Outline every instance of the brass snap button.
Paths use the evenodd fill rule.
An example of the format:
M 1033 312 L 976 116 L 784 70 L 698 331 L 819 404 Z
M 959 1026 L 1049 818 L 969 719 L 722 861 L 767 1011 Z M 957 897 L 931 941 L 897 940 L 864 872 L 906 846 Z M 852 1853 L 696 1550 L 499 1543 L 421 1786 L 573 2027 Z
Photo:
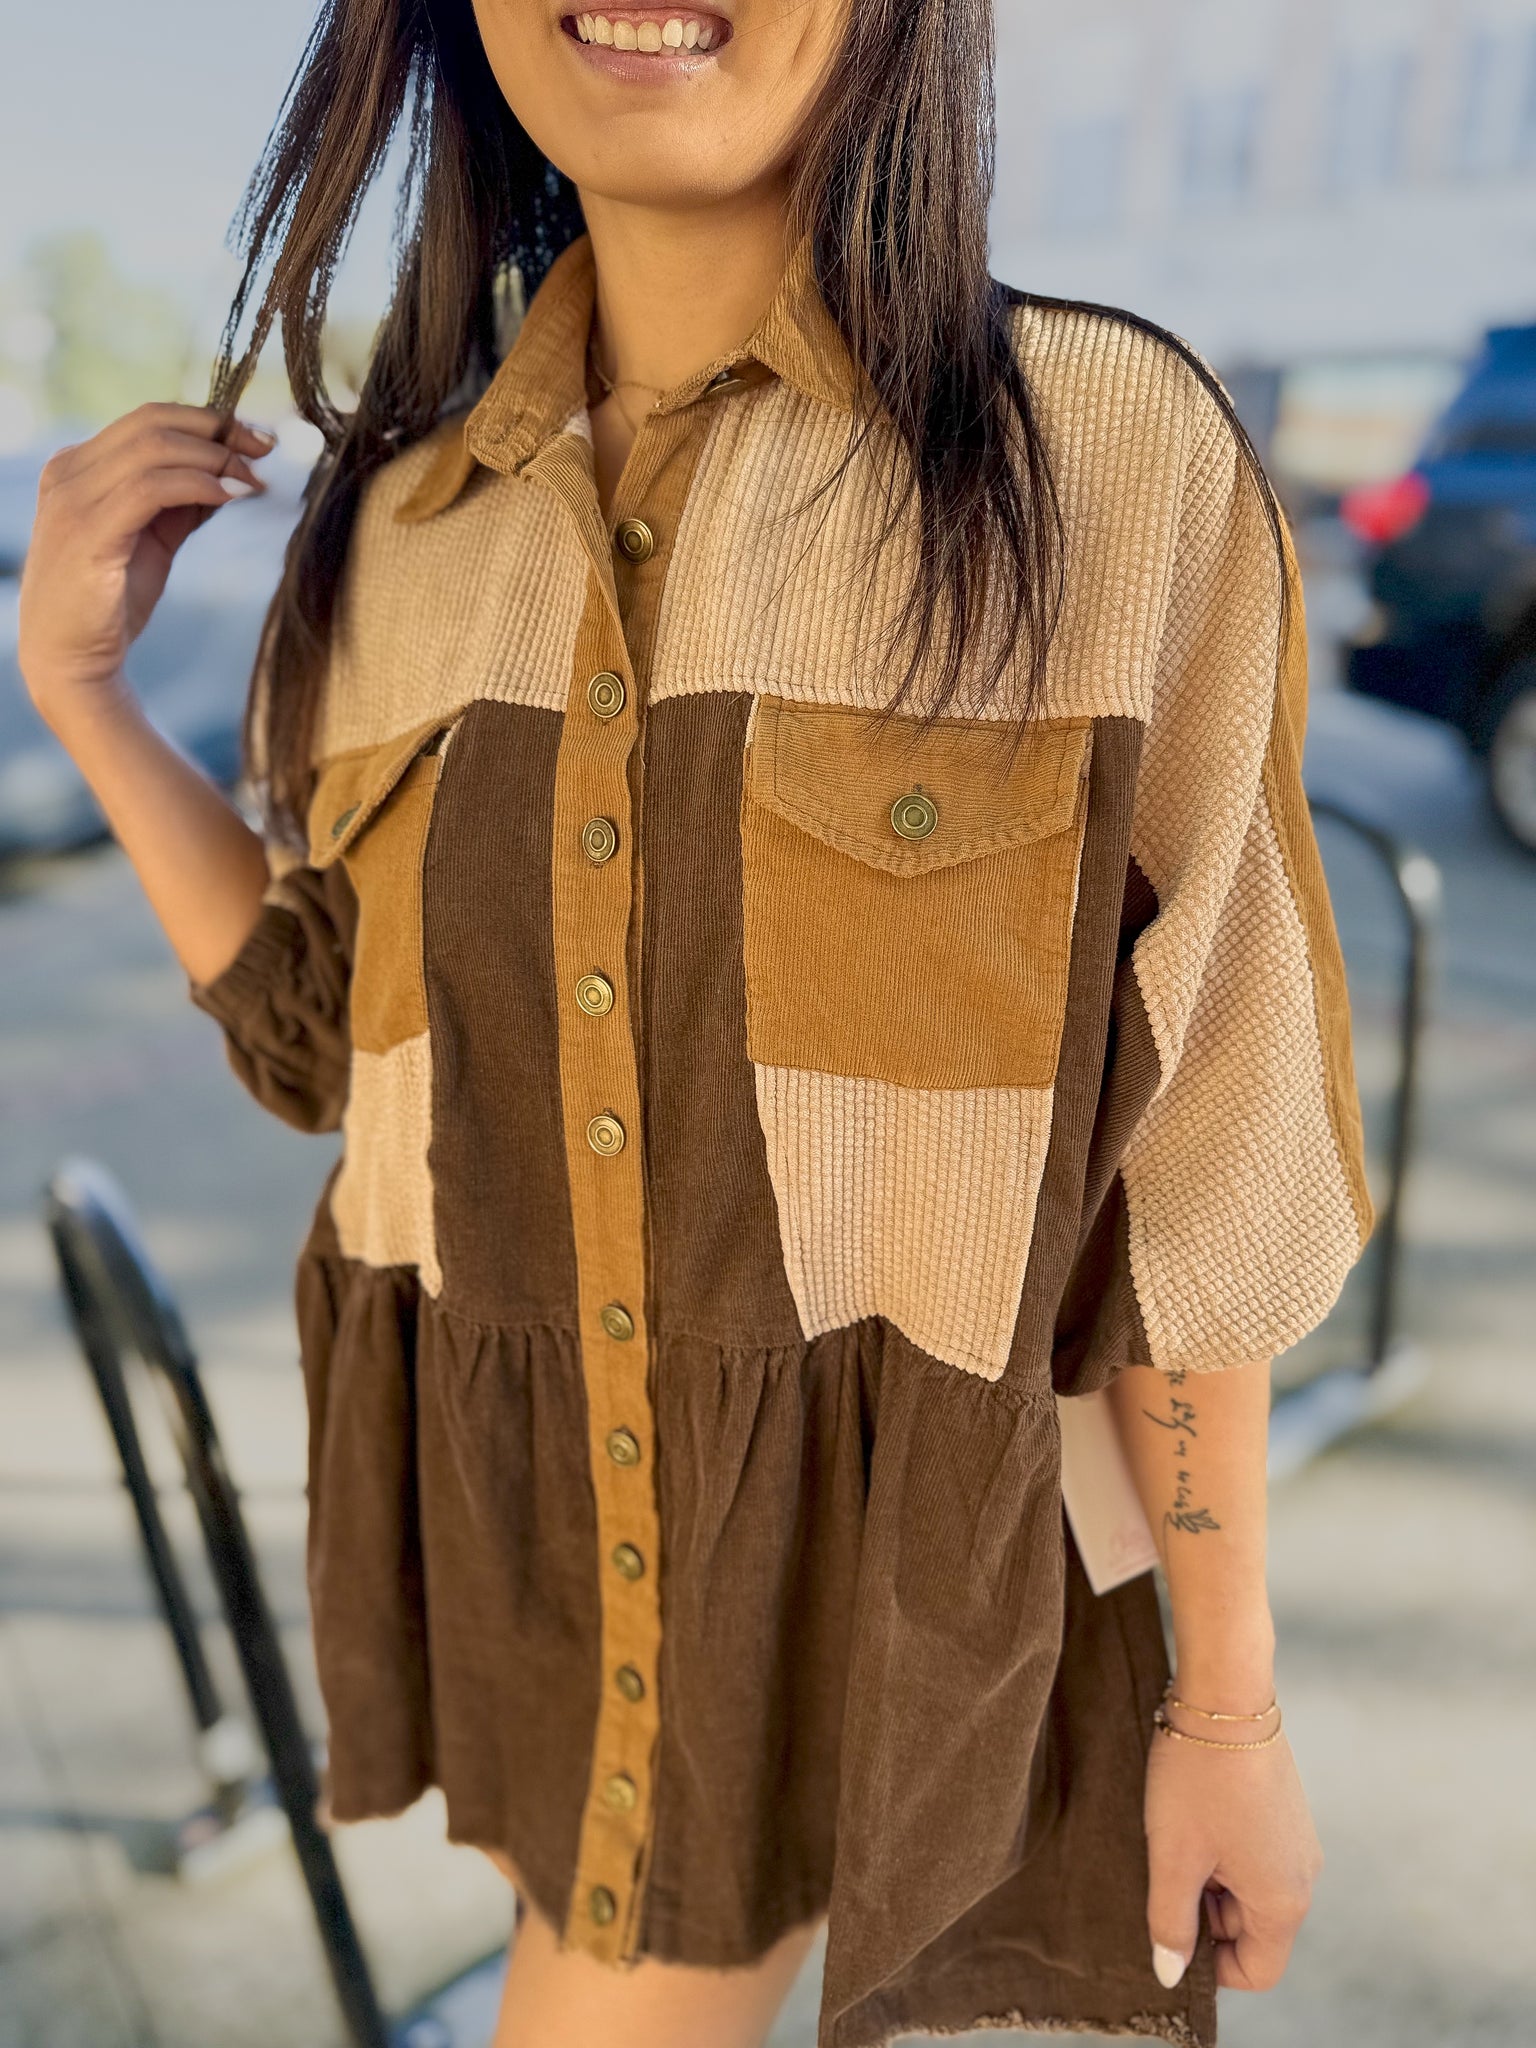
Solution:
M 606 1779 L 604 1785 L 604 1798 L 609 1807 L 618 1812 L 632 1812 L 638 1804 L 638 1790 L 634 1780 L 627 1773 L 615 1772 Z
M 357 814 L 360 806 L 354 803 L 339 814 L 334 820 L 330 829 L 332 838 L 339 837 Z
M 909 840 L 923 840 L 933 832 L 938 822 L 938 809 L 932 800 L 921 792 L 915 790 L 897 799 L 891 810 L 891 822 L 898 835 Z
M 594 972 L 583 976 L 576 982 L 575 993 L 578 1006 L 587 1014 L 593 1016 L 605 1015 L 612 1010 L 615 998 L 613 986 L 602 974 Z
M 731 369 L 727 368 L 718 373 L 705 388 L 712 395 L 729 395 L 746 388 L 746 381 Z
M 622 1342 L 631 1340 L 635 1334 L 635 1322 L 629 1311 L 620 1303 L 607 1303 L 600 1311 L 600 1323 L 605 1333 L 613 1340 Z
M 638 518 L 625 518 L 619 522 L 615 534 L 616 545 L 623 558 L 633 564 L 643 563 L 653 555 L 655 546 L 654 534 L 646 522 Z
M 618 1667 L 614 1675 L 615 1683 L 622 1696 L 631 1703 L 638 1703 L 644 1698 L 646 1689 L 642 1674 L 635 1666 L 627 1663 Z
M 626 1428 L 618 1427 L 608 1432 L 606 1439 L 607 1454 L 614 1463 L 622 1467 L 632 1467 L 640 1462 L 641 1448 L 633 1434 Z
M 589 820 L 583 829 L 581 837 L 582 848 L 589 860 L 596 865 L 601 865 L 611 858 L 617 849 L 618 843 L 617 829 L 610 819 L 600 817 Z
M 644 1575 L 645 1563 L 642 1555 L 636 1547 L 627 1543 L 619 1543 L 611 1554 L 611 1561 L 622 1577 L 635 1582 Z
M 587 686 L 587 698 L 590 710 L 601 720 L 610 720 L 623 708 L 626 698 L 625 684 L 617 674 L 604 671 L 593 676 Z
M 587 1137 L 589 1145 L 596 1153 L 605 1156 L 617 1155 L 623 1148 L 627 1137 L 622 1123 L 610 1113 L 604 1112 L 591 1119 L 587 1127 Z
M 588 1913 L 595 1924 L 602 1926 L 610 1925 L 614 1920 L 617 1912 L 617 1902 L 612 1890 L 603 1886 L 595 1886 L 588 1894 Z

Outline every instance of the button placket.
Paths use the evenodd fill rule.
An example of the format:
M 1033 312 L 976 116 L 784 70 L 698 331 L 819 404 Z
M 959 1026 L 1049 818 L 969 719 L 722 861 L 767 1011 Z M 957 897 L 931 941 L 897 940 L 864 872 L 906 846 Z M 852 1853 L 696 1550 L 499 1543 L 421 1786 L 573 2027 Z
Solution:
M 616 619 L 595 576 L 581 630 L 557 769 L 554 867 L 556 968 L 561 1004 L 561 1064 L 573 1222 L 576 1231 L 581 1335 L 598 1525 L 604 1670 L 633 1672 L 633 1680 L 602 1686 L 572 1904 L 571 1937 L 610 1961 L 626 1953 L 636 1933 L 640 1876 L 648 1838 L 657 1698 L 654 1674 L 660 1622 L 654 1561 L 659 1548 L 653 1480 L 652 1419 L 645 1393 L 643 1181 L 629 945 L 635 890 L 630 774 L 638 727 L 637 709 Z
M 568 497 L 589 555 L 588 602 L 577 634 L 556 776 L 553 861 L 555 961 L 568 1176 L 577 1258 L 580 1340 L 597 1529 L 603 1672 L 566 1934 L 571 1942 L 602 1960 L 619 1961 L 635 1948 L 654 1824 L 653 1762 L 659 1729 L 660 1549 L 646 1307 L 644 1144 L 635 1038 L 639 844 L 635 823 L 640 719 L 666 568 L 666 546 L 677 525 L 703 438 L 699 422 L 679 415 L 646 422 L 626 473 L 624 518 L 600 522 L 587 471 L 550 469 L 550 481 Z

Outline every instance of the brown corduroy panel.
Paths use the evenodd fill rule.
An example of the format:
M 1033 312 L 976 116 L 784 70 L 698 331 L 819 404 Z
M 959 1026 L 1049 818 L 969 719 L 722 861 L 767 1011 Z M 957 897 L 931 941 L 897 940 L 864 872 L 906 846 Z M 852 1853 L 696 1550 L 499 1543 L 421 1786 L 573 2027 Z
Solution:
M 1025 733 L 1010 764 L 996 724 L 954 720 L 925 735 L 916 719 L 884 726 L 870 713 L 761 698 L 749 743 L 742 821 L 748 1048 L 761 1065 L 856 1076 L 917 1088 L 1046 1087 L 1054 1074 L 1065 1008 L 1078 858 L 1087 804 L 1088 721 L 1050 721 Z M 932 827 L 922 839 L 905 839 L 893 823 L 893 809 L 908 792 L 921 792 Z
M 1135 940 L 1157 914 L 1157 900 L 1149 884 L 1133 860 L 1127 872 L 1106 1059 L 1089 1148 L 1083 1203 L 1083 1232 L 1057 1317 L 1052 1370 L 1058 1393 L 1083 1393 L 1101 1385 L 1122 1365 L 1152 1363 L 1131 1270 L 1127 1197 L 1119 1166 L 1132 1131 L 1157 1089 L 1162 1070 L 1131 958 Z
M 1101 1141 L 1100 1102 L 1114 1069 L 1111 1020 L 1117 990 L 1123 993 L 1130 946 L 1156 908 L 1129 856 L 1130 831 L 1143 730 L 1138 720 L 1110 717 L 1095 723 L 1090 765 L 1087 825 L 1083 844 L 1061 1056 L 1056 1077 L 1050 1145 L 1037 1207 L 1037 1219 L 1006 1378 L 1024 1387 L 1044 1386 L 1050 1374 L 1062 1394 L 1089 1391 L 1070 1340 L 1060 1358 L 1053 1357 L 1065 1333 L 1052 1334 L 1114 1167 Z M 1098 1161 L 1090 1190 L 1090 1154 Z M 1124 1142 L 1118 1118 L 1113 1130 Z
M 316 1210 L 296 1273 L 295 1304 L 308 1414 L 307 1578 L 319 1678 L 330 1728 L 327 1806 L 339 1821 L 402 1810 L 432 1782 L 435 1774 L 426 1637 L 426 1594 L 415 1449 L 415 1334 L 420 1291 L 414 1273 L 402 1268 L 373 1271 L 343 1257 L 328 1211 L 332 1172 Z
M 1304 591 L 1290 536 L 1286 531 L 1286 571 L 1290 594 L 1290 612 L 1273 721 L 1263 769 L 1264 787 L 1287 875 L 1303 925 L 1314 983 L 1318 1037 L 1322 1048 L 1328 1108 L 1343 1171 L 1355 1211 L 1362 1247 L 1374 1227 L 1375 1209 L 1364 1171 L 1364 1141 L 1354 1068 L 1349 1000 L 1343 959 L 1301 773 L 1301 737 L 1305 727 L 1308 685 L 1308 660 Z
M 338 1130 L 347 1100 L 351 1051 L 348 998 L 357 904 L 349 878 L 340 867 L 323 872 L 292 866 L 271 887 L 254 926 L 234 960 L 210 983 L 188 982 L 190 1000 L 222 1025 L 229 1066 L 256 1100 L 283 1121 L 307 1133 Z
M 561 715 L 524 706 L 480 702 L 466 711 L 444 758 L 424 868 L 424 925 L 433 1081 L 432 1135 L 429 1155 L 444 1298 L 460 1315 L 489 1324 L 547 1324 L 574 1333 L 577 1289 L 564 1149 L 550 904 L 551 817 Z
M 825 2007 L 818 2048 L 881 2048 L 898 2036 L 1006 2028 L 1051 2033 L 1076 2030 L 1165 2040 L 1183 2048 L 1213 2048 L 1217 2038 L 1215 1946 L 1202 1913 L 1192 1962 L 1178 1987 L 1165 1991 L 1149 1971 L 1142 1799 L 1149 1724 L 1169 1670 L 1154 1582 L 1145 1574 L 1099 1597 L 1091 1593 L 1069 1531 L 1064 1528 L 1063 1650 L 1035 1754 L 1028 1817 L 1008 1878 L 970 1905 L 880 1984 L 841 2006 L 835 1992 Z M 1018 1795 L 1005 1776 L 996 1795 L 1007 1812 Z M 989 1760 L 978 1753 L 971 1764 L 972 1781 L 988 1773 Z M 912 1866 L 920 1882 L 933 1880 L 917 1858 Z
M 666 700 L 649 708 L 642 862 L 645 872 L 643 1045 L 652 1051 L 643 1070 L 656 1327 L 669 1337 L 685 1333 L 734 1348 L 797 1344 L 803 1335 L 788 1285 L 744 1027 L 741 842 L 738 828 L 745 728 L 753 699 L 744 693 L 712 693 Z M 666 1056 L 660 1048 L 686 1047 L 686 1057 Z

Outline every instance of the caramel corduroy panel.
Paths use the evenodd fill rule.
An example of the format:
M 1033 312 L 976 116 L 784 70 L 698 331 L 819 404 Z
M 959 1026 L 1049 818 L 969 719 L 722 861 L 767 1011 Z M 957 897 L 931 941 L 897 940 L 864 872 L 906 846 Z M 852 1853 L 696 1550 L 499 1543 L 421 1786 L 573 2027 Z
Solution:
M 603 1683 L 594 1735 L 591 1776 L 564 1939 L 603 1961 L 622 1962 L 636 1953 L 655 1819 L 654 1762 L 659 1720 L 659 1525 L 655 1487 L 656 1431 L 651 1397 L 644 1133 L 637 1037 L 644 892 L 636 823 L 643 809 L 642 727 L 661 591 L 671 568 L 673 539 L 710 419 L 684 409 L 655 420 L 636 444 L 614 512 L 616 532 L 643 518 L 647 545 L 637 558 L 614 561 L 593 488 L 591 445 L 562 434 L 529 465 L 529 473 L 566 506 L 589 564 L 588 597 L 575 648 L 555 780 L 552 891 L 561 1084 L 602 1584 Z M 616 711 L 593 695 L 594 678 L 619 679 L 623 695 Z
M 630 671 L 618 624 L 595 579 L 592 599 L 581 631 L 556 775 L 553 830 L 554 967 L 560 1025 L 560 1067 L 572 1220 L 577 1256 L 579 1318 L 602 1581 L 602 1693 L 576 1874 L 565 1937 L 605 1961 L 619 1961 L 635 1942 L 653 1805 L 660 1619 L 658 1600 L 659 1532 L 654 1490 L 655 1428 L 648 1387 L 643 1138 L 628 961 L 634 902 L 634 816 L 628 765 L 638 737 L 633 710 L 600 720 L 578 696 L 593 673 Z M 600 976 L 609 1007 L 588 1015 L 575 992 Z
M 1311 838 L 1293 752 L 1283 762 L 1275 752 L 1281 581 L 1268 519 L 1238 465 L 1232 437 L 1212 405 L 1203 444 L 1192 464 L 1180 537 L 1179 586 L 1162 652 L 1155 714 L 1147 731 L 1132 848 L 1159 901 L 1159 914 L 1135 944 L 1135 971 L 1161 1070 L 1158 1092 L 1125 1148 L 1130 1259 L 1153 1362 L 1165 1368 L 1215 1368 L 1270 1354 L 1295 1341 L 1327 1313 L 1362 1245 L 1358 1132 L 1335 1127 L 1327 1067 L 1348 1027 L 1336 1016 L 1319 1032 L 1319 998 L 1342 993 L 1314 982 L 1312 950 L 1276 835 L 1267 790 L 1283 769 L 1290 831 Z M 1310 903 L 1314 925 L 1332 927 L 1320 891 Z
M 1010 756 L 996 724 L 948 720 L 925 732 L 917 719 L 882 725 L 873 714 L 762 698 L 748 745 L 742 823 L 748 1048 L 759 1064 L 859 1076 L 919 1089 L 1048 1088 L 1055 1070 L 1064 1013 L 1078 862 L 1087 804 L 1088 722 L 1048 722 L 1028 732 Z
M 321 758 L 380 743 L 436 713 L 450 713 L 475 698 L 560 710 L 563 705 L 575 631 L 585 602 L 586 564 L 569 542 L 566 513 L 551 493 L 524 477 L 481 471 L 470 478 L 455 501 L 427 520 L 412 516 L 412 497 L 444 455 L 463 443 L 461 416 L 448 422 L 370 478 L 357 514 L 342 584 L 317 746 Z
M 352 1044 L 358 1050 L 379 1054 L 427 1030 L 427 1003 L 423 962 L 422 867 L 443 749 L 453 727 L 436 721 L 376 746 L 349 751 L 322 766 L 310 806 L 310 859 L 317 869 L 341 859 L 351 878 L 359 909 L 349 1003 Z

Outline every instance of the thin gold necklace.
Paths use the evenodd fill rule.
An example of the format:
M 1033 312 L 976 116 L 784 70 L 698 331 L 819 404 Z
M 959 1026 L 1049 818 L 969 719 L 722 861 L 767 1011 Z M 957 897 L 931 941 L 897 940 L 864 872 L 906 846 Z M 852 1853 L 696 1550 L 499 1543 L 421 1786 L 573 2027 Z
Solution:
M 622 389 L 639 389 L 652 392 L 659 398 L 664 388 L 650 385 L 636 379 L 616 380 L 610 377 L 598 362 L 592 341 L 589 337 L 587 356 L 590 369 L 605 397 L 613 399 L 631 432 L 638 432 L 638 422 L 632 418 L 619 394 Z

